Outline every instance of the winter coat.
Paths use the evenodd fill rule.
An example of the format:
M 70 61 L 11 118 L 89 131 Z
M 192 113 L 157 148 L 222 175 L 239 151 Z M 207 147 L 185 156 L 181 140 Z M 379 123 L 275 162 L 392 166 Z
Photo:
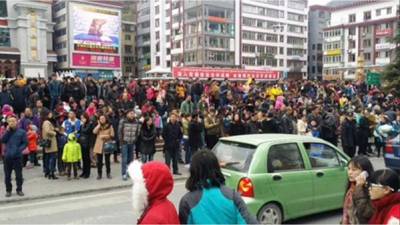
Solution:
M 192 101 L 188 101 L 186 100 L 182 102 L 180 109 L 181 114 L 188 115 L 189 115 L 193 114 L 194 110 L 194 105 Z
M 102 127 L 99 125 L 98 125 L 94 128 L 93 132 L 96 136 L 97 134 L 95 144 L 93 151 L 96 154 L 103 154 L 103 146 L 105 142 L 113 139 L 115 135 L 114 134 L 114 130 L 112 126 L 110 125 L 109 125 Z
M 357 128 L 357 145 L 360 146 L 365 146 L 365 148 L 368 144 L 368 139 L 370 134 L 369 127 L 369 122 L 367 118 L 363 116 L 362 116 L 359 121 L 359 124 Z
M 139 148 L 142 154 L 144 154 L 151 155 L 155 153 L 155 142 L 157 134 L 156 130 L 154 125 L 153 124 L 150 128 L 146 125 L 144 125 L 141 130 L 140 133 L 140 148 Z
M 214 135 L 219 137 L 221 134 L 221 130 L 219 121 L 215 118 L 211 118 L 210 116 L 207 116 L 204 121 L 205 123 L 205 127 L 207 135 Z
M 12 89 L 11 88 L 11 92 L 13 97 L 12 105 L 16 113 L 18 113 L 18 114 L 24 111 L 27 105 L 26 102 L 27 97 L 28 99 L 28 93 L 26 87 L 16 87 Z
M 367 191 L 363 191 L 362 187 L 357 187 L 353 195 L 353 204 L 355 209 L 357 213 L 355 214 L 360 224 L 398 224 L 400 219 L 400 192 L 395 192 L 390 194 L 380 199 L 371 201 Z
M 80 144 L 83 149 L 90 148 L 91 145 L 92 147 L 92 144 L 94 137 L 93 131 L 94 127 L 92 122 L 88 122 L 84 124 L 82 124 L 82 125 L 79 132 L 79 139 L 78 139 Z
M 201 146 L 201 135 L 202 127 L 200 123 L 192 121 L 189 125 L 189 146 L 193 149 L 199 149 Z
M 173 178 L 169 169 L 164 163 L 155 161 L 147 163 L 143 165 L 136 161 L 128 166 L 128 172 L 133 181 L 132 191 L 133 217 L 138 221 L 132 221 L 133 223 L 142 224 L 179 224 L 179 218 L 177 212 L 173 203 L 169 201 L 167 197 L 172 191 L 174 184 Z
M 29 130 L 27 133 L 28 144 L 28 148 L 29 152 L 31 152 L 32 153 L 37 151 L 38 150 L 38 146 L 37 142 L 38 140 L 38 136 L 36 132 L 32 130 Z
M 51 144 L 49 148 L 45 148 L 44 151 L 47 153 L 51 153 L 56 152 L 58 151 L 57 146 L 58 148 L 57 143 L 56 133 L 55 129 L 53 125 L 50 121 L 47 120 L 43 122 L 42 129 L 42 139 L 47 139 L 51 141 Z
M 118 138 L 120 139 L 120 143 L 125 144 L 135 144 L 140 134 L 140 130 L 141 126 L 138 121 L 135 120 L 131 121 L 126 118 L 119 120 L 118 131 Z
M 40 128 L 40 119 L 38 117 L 34 116 L 32 117 L 23 117 L 19 122 L 19 128 L 20 128 L 26 131 L 28 130 L 28 125 L 31 123 L 37 127 L 38 128 Z
M 11 105 L 13 100 L 14 100 L 14 98 L 9 90 L 5 90 L 5 91 L 0 92 L 0 107 L 2 107 L 4 105 Z
M 294 134 L 294 131 L 293 120 L 289 115 L 285 114 L 282 117 L 281 122 L 281 126 L 280 128 L 282 133 L 287 134 Z
M 178 151 L 180 144 L 180 139 L 181 141 L 183 135 L 182 132 L 181 128 L 178 122 L 177 122 L 174 124 L 170 122 L 169 121 L 163 131 L 163 138 L 165 142 L 165 144 L 164 146 L 166 151 L 170 151 L 173 152 Z
M 230 134 L 232 136 L 238 135 L 242 135 L 246 133 L 246 129 L 245 125 L 241 122 L 232 122 L 230 125 L 229 135 Z
M 6 144 L 5 145 L 5 150 L 4 148 L 5 153 L 3 153 L 5 158 L 8 159 L 17 159 L 22 157 L 22 153 L 27 146 L 28 144 L 26 133 L 24 130 L 16 128 L 18 129 L 14 130 L 10 130 L 6 131 L 2 138 L 2 143 Z
M 179 216 L 181 224 L 258 224 L 257 220 L 252 216 L 250 214 L 246 205 L 239 194 L 233 190 L 222 185 L 220 188 L 215 187 L 207 189 L 198 190 L 190 192 L 184 195 L 179 204 Z
M 341 134 L 342 146 L 351 147 L 357 146 L 356 145 L 356 125 L 354 121 L 351 121 L 346 118 L 341 127 Z
M 73 133 L 68 135 L 68 143 L 64 146 L 62 158 L 63 162 L 69 163 L 73 163 L 78 162 L 82 159 L 81 147 L 76 138 L 74 134 Z
M 258 134 L 259 132 L 259 124 L 258 122 L 250 121 L 249 123 L 248 121 L 247 128 L 247 134 Z
M 55 80 L 51 80 L 48 86 L 48 87 L 51 99 L 52 98 L 57 98 L 61 96 L 61 85 L 60 81 Z
M 262 133 L 279 133 L 279 127 L 277 125 L 277 121 L 274 119 L 272 119 L 268 120 L 266 119 L 261 122 L 261 127 Z

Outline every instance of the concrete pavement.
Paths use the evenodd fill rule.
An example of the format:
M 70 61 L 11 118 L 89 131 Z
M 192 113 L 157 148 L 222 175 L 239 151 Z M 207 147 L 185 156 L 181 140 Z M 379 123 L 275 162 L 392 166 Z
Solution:
M 47 198 L 88 193 L 101 192 L 129 187 L 133 184 L 129 178 L 128 181 L 123 181 L 121 175 L 121 164 L 111 162 L 111 169 L 112 179 L 108 179 L 104 176 L 102 180 L 96 180 L 97 176 L 97 169 L 92 167 L 90 179 L 81 179 L 77 180 L 71 179 L 69 182 L 66 177 L 61 177 L 57 180 L 49 180 L 45 178 L 41 167 L 36 167 L 32 169 L 23 169 L 24 182 L 23 187 L 24 197 L 17 196 L 15 192 L 15 181 L 13 180 L 13 194 L 11 198 L 5 198 L 4 173 L 3 167 L 0 170 L 0 178 L 1 182 L 0 195 L 0 205 L 12 202 L 23 201 Z M 179 165 L 182 176 L 174 176 L 174 180 L 185 180 L 189 176 L 188 169 L 181 165 Z M 155 160 L 164 162 L 163 156 L 161 152 L 157 152 L 155 156 Z M 14 180 L 14 172 L 13 174 L 13 178 Z

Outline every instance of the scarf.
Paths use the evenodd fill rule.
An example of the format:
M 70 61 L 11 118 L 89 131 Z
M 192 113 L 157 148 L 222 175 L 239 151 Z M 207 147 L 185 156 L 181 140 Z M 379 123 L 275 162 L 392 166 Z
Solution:
M 352 201 L 353 194 L 355 190 L 355 184 L 353 183 L 351 183 L 351 185 L 347 192 L 345 197 L 343 209 L 343 213 L 342 224 L 346 225 L 350 224 L 350 217 L 349 213 L 351 209 L 353 200 Z
M 375 212 L 371 219 L 369 220 L 369 224 L 381 224 L 385 223 L 388 216 L 388 214 L 392 208 L 396 205 L 400 205 L 400 193 L 396 192 L 388 195 L 380 199 L 372 201 L 372 204 L 375 210 Z

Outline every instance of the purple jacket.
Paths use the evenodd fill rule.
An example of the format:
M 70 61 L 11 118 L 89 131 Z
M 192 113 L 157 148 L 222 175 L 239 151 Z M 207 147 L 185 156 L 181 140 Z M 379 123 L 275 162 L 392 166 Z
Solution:
M 40 130 L 41 127 L 40 120 L 38 117 L 34 116 L 32 117 L 22 117 L 24 118 L 20 119 L 19 124 L 19 128 L 20 128 L 26 131 L 28 130 L 28 126 L 31 122 Z

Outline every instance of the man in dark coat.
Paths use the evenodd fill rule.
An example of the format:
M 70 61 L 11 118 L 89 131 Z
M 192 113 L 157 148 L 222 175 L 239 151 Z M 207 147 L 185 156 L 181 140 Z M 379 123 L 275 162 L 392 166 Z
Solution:
M 12 171 L 15 171 L 17 187 L 16 190 L 18 196 L 24 196 L 24 193 L 22 191 L 23 178 L 22 171 L 22 151 L 26 148 L 28 143 L 27 139 L 26 132 L 22 129 L 17 128 L 17 118 L 13 116 L 9 116 L 7 119 L 8 124 L 6 132 L 2 138 L 2 141 L 5 145 L 4 168 L 5 179 L 6 191 L 6 197 L 11 197 L 12 187 L 11 179 Z
M 356 140 L 356 124 L 354 120 L 354 117 L 353 112 L 348 112 L 344 121 L 341 127 L 341 137 L 343 149 L 346 154 L 350 157 L 352 158 L 355 154 Z
M 167 124 L 163 132 L 163 138 L 165 142 L 165 157 L 166 163 L 170 168 L 171 162 L 172 159 L 173 169 L 173 173 L 176 175 L 181 175 L 178 170 L 178 156 L 180 148 L 180 139 L 181 141 L 183 135 L 182 132 L 181 128 L 177 120 L 177 115 L 175 114 L 171 114 L 170 119 L 170 120 Z
M 185 162 L 186 164 L 190 164 L 192 155 L 193 155 L 201 148 L 202 144 L 201 136 L 202 128 L 201 120 L 198 115 L 199 114 L 193 114 L 189 126 L 189 135 L 188 133 L 189 139 L 189 149 L 186 153 L 185 158 Z

